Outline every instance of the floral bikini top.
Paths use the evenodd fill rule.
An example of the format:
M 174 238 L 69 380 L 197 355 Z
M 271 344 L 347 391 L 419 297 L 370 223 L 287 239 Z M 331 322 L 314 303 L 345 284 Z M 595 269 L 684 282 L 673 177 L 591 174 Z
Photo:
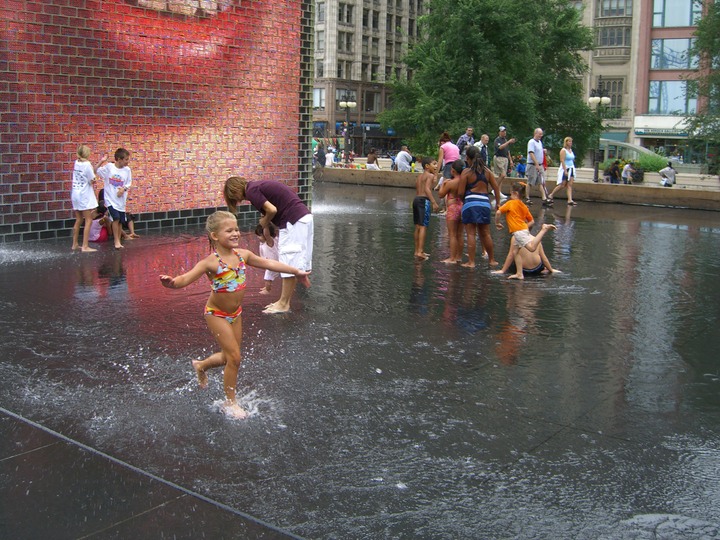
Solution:
M 218 260 L 218 267 L 215 276 L 211 281 L 212 291 L 218 293 L 229 293 L 244 289 L 246 280 L 245 267 L 245 262 L 236 249 L 234 252 L 239 257 L 239 263 L 238 267 L 234 268 L 229 267 L 220 257 L 216 250 L 214 253 Z

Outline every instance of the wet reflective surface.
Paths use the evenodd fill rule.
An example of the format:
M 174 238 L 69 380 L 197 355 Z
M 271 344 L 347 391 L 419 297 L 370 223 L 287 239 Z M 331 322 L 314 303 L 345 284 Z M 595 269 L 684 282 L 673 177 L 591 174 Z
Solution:
M 293 314 L 270 317 L 260 312 L 270 299 L 259 294 L 263 272 L 252 271 L 244 306 L 244 360 L 240 375 L 244 404 L 254 412 L 248 421 L 231 421 L 215 411 L 222 394 L 220 372 L 212 373 L 209 390 L 196 387 L 189 361 L 215 350 L 201 314 L 210 288 L 203 281 L 179 292 L 162 289 L 156 275 L 188 269 L 209 250 L 201 230 L 148 233 L 119 253 L 104 245 L 97 254 L 71 254 L 68 242 L 0 246 L 0 297 L 3 338 L 0 353 L 0 406 L 148 472 L 297 535 L 310 538 L 720 538 L 720 303 L 720 216 L 715 213 L 585 203 L 567 212 L 563 202 L 553 211 L 530 208 L 537 222 L 555 223 L 559 230 L 544 237 L 545 252 L 562 274 L 513 282 L 490 274 L 482 265 L 474 270 L 440 264 L 448 252 L 443 219 L 433 217 L 428 235 L 429 262 L 414 264 L 409 190 L 320 184 L 314 192 L 315 236 L 313 287 L 296 295 Z M 507 231 L 493 232 L 498 260 L 503 260 L 509 244 Z M 256 251 L 256 237 L 248 231 L 243 243 Z M 36 482 L 58 483 L 41 475 Z

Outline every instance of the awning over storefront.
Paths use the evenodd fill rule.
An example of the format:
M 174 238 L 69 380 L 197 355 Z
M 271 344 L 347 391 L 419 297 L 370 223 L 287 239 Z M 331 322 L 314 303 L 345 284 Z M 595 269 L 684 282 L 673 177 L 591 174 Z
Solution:
M 627 142 L 629 131 L 624 131 L 622 132 L 604 132 L 600 135 L 602 139 L 607 139 L 620 142 Z

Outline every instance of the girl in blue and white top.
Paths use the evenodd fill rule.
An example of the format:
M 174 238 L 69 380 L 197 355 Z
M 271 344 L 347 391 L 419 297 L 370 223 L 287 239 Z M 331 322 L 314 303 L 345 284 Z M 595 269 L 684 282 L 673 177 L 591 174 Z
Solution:
M 576 170 L 574 162 L 575 155 L 572 149 L 573 138 L 569 137 L 565 137 L 562 148 L 560 152 L 560 166 L 558 169 L 557 184 L 548 198 L 552 204 L 555 193 L 562 189 L 566 188 L 567 192 L 568 200 L 567 204 L 573 206 L 577 204 L 573 199 L 572 192 L 573 185 L 576 175 Z

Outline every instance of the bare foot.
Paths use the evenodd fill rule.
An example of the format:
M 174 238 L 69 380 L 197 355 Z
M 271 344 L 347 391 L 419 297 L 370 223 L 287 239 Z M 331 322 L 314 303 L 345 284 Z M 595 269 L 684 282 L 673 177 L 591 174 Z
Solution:
M 461 261 L 452 258 L 448 258 L 448 259 L 443 260 L 440 262 L 447 264 L 455 264 Z
M 93 248 L 88 247 L 84 247 L 80 249 L 82 250 L 80 251 L 85 252 L 95 252 L 98 250 Z
M 497 266 L 500 264 L 495 260 L 493 259 L 488 262 L 488 265 L 492 267 Z
M 270 294 L 270 290 L 266 289 L 267 288 L 262 288 L 259 292 L 259 294 L 267 295 Z
M 199 386 L 202 388 L 207 388 L 208 384 L 208 378 L 207 373 L 203 369 L 199 367 L 202 361 L 199 360 L 193 360 L 192 363 L 193 369 L 195 370 L 197 377 Z
M 415 259 L 420 260 L 426 260 L 430 257 L 426 254 L 422 253 L 423 254 L 416 254 L 414 255 Z
M 501 270 L 494 270 L 490 272 L 492 273 L 490 274 L 501 275 L 505 273 Z
M 121 245 L 115 245 L 115 247 L 114 245 L 115 249 L 120 250 L 118 249 L 122 249 L 125 247 Z
M 72 250 L 74 251 L 79 250 L 81 249 L 79 245 L 73 245 L 71 249 Z
M 522 273 L 520 274 L 513 274 L 508 277 L 508 279 L 512 279 L 523 280 L 524 278 L 523 274 Z
M 222 407 L 223 413 L 232 418 L 239 419 L 244 419 L 248 417 L 248 412 L 246 411 L 236 403 L 232 402 L 225 402 Z
M 462 263 L 461 266 L 464 267 L 471 268 L 475 268 L 475 263 L 467 262 L 466 263 Z
M 263 310 L 263 313 L 269 314 L 273 314 L 286 313 L 290 311 L 289 305 L 286 309 L 277 305 L 277 303 L 274 303 L 269 305 Z
M 131 233 L 131 234 L 127 236 L 132 239 L 135 239 L 140 237 L 141 236 L 135 233 Z

